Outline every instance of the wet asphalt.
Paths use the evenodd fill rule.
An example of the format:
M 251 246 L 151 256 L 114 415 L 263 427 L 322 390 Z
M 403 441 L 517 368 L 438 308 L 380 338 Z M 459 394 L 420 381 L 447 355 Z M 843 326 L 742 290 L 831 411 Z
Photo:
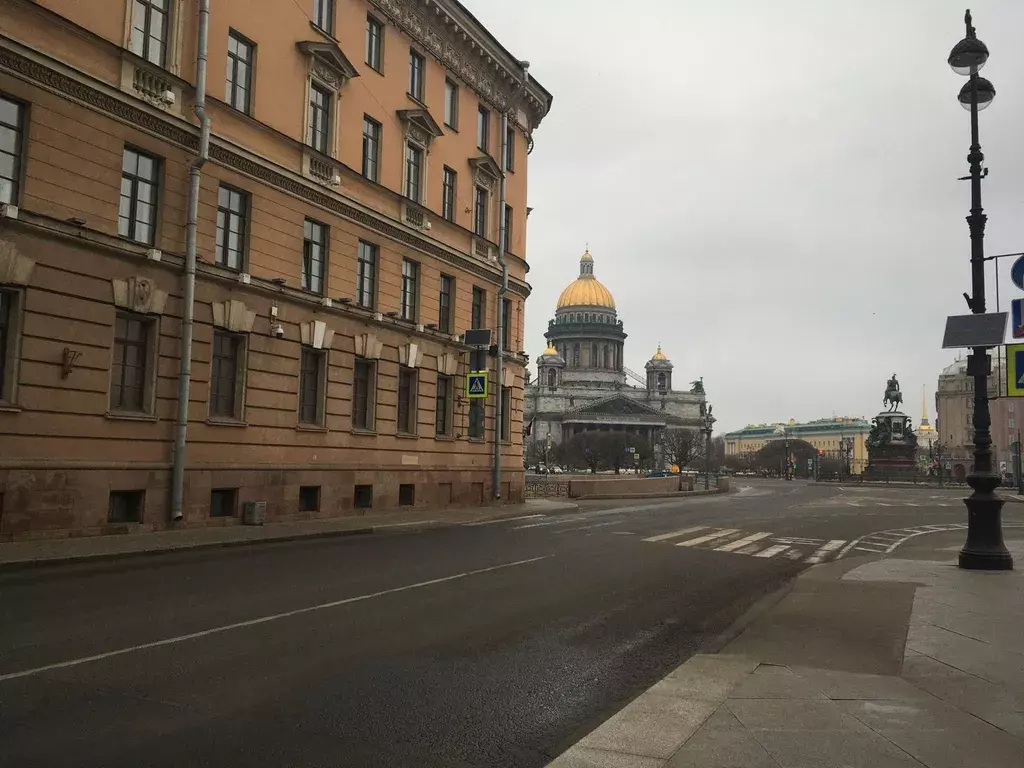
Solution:
M 698 650 L 709 648 L 753 604 L 809 566 L 801 559 L 752 557 L 643 539 L 699 525 L 848 542 L 877 530 L 965 520 L 960 491 L 843 488 L 754 480 L 727 497 L 585 503 L 579 513 L 419 532 L 274 544 L 86 565 L 72 565 L 0 575 L 0 766 L 525 766 L 542 766 Z

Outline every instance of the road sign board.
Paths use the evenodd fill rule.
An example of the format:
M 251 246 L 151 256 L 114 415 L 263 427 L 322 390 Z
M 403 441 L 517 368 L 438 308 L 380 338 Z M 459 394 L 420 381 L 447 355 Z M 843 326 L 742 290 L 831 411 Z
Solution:
M 945 469 L 947 470 L 951 470 L 952 468 L 952 462 L 948 460 L 945 463 Z
M 480 371 L 468 373 L 466 377 L 466 396 L 471 399 L 486 398 L 488 393 L 488 374 L 486 371 L 480 372 Z
M 1011 268 L 1010 277 L 1011 275 L 1011 280 L 1019 289 L 1024 290 L 1024 255 L 1016 259 Z
M 1014 345 L 1006 345 L 1007 391 L 1007 396 L 1014 397 L 1024 397 L 1024 344 L 1016 344 Z
M 1013 338 L 1024 338 L 1024 299 L 1013 299 L 1011 302 L 1012 317 L 1011 322 L 1011 332 Z

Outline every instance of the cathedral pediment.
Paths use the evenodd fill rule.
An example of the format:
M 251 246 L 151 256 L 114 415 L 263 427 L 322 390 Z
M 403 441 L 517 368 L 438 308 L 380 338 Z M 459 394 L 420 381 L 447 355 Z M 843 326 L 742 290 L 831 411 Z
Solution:
M 660 419 L 664 419 L 664 413 L 658 409 L 650 407 L 643 403 L 620 394 L 617 394 L 602 400 L 574 409 L 573 415 L 615 416 L 644 416 L 649 415 L 656 416 Z

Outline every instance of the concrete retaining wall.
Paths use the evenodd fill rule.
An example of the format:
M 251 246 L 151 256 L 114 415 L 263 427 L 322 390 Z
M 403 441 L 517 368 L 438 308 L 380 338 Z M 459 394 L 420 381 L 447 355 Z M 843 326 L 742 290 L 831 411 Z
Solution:
M 572 499 L 587 496 L 610 496 L 638 494 L 668 494 L 679 491 L 679 477 L 648 478 L 632 476 L 620 476 L 588 479 L 578 479 L 574 478 L 569 481 L 569 495 Z M 693 490 L 693 477 L 684 475 L 682 490 Z

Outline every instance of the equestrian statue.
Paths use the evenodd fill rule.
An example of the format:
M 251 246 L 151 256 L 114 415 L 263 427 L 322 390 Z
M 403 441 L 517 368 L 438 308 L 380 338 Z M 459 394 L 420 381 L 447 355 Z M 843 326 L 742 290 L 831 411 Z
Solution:
M 896 411 L 903 402 L 900 386 L 895 372 L 888 381 L 883 401 L 883 406 L 888 406 L 888 410 L 892 412 Z

